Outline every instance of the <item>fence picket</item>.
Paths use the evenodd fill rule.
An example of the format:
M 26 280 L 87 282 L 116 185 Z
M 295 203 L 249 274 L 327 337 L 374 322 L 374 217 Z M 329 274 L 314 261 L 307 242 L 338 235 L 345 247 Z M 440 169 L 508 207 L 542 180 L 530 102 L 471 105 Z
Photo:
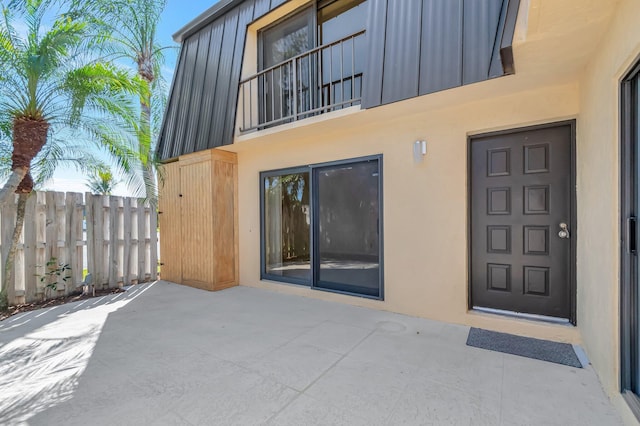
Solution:
M 2 264 L 0 268 L 0 279 L 5 280 L 5 266 L 13 235 L 14 226 L 16 218 L 16 205 L 14 200 L 14 203 L 6 206 L 2 211 L 0 222 L 1 238 L 1 252 Z M 7 290 L 7 294 L 10 302 L 14 296 L 15 287 L 10 285 Z
M 118 237 L 118 223 L 117 218 L 118 208 L 117 197 L 111 196 L 109 198 L 109 221 L 108 230 L 109 234 L 108 257 L 109 289 L 117 287 L 118 279 L 118 263 L 117 259 Z
M 144 202 L 138 201 L 137 208 L 137 215 L 138 237 L 137 241 L 138 261 L 138 267 L 137 278 L 139 284 L 146 281 L 146 276 L 145 260 L 146 256 L 145 249 L 146 245 L 145 222 L 145 207 Z
M 46 264 L 52 260 L 55 256 L 57 259 L 57 236 L 55 226 L 55 215 L 56 211 L 55 200 L 55 192 L 47 192 L 45 196 L 45 210 L 46 214 L 45 231 L 45 246 L 44 273 L 47 272 Z
M 24 300 L 35 300 L 38 288 L 37 265 L 37 253 L 38 249 L 37 244 L 37 194 L 32 194 L 27 201 L 25 210 L 24 229 L 24 284 L 25 287 Z
M 93 195 L 89 193 L 85 193 L 85 220 L 87 232 L 86 239 L 87 237 L 87 263 L 88 271 L 91 275 L 91 283 L 95 285 L 97 283 L 96 278 L 96 265 L 95 258 L 96 260 L 95 247 L 95 234 L 94 207 Z
M 104 253 L 104 236 L 105 232 L 104 227 L 104 197 L 99 195 L 93 196 L 94 208 L 94 228 L 95 232 L 94 237 L 94 253 L 95 259 L 94 264 L 95 270 L 94 283 L 97 289 L 101 289 L 105 283 L 105 271 L 104 264 L 105 266 Z
M 132 224 L 132 202 L 131 198 L 125 198 L 123 204 L 123 256 L 123 277 L 124 285 L 131 285 L 131 268 L 133 264 L 131 257 L 132 257 L 133 250 L 131 250 Z
M 65 256 L 65 261 L 71 268 L 71 278 L 68 282 L 66 294 L 76 290 L 82 280 L 82 264 L 78 262 L 78 230 L 82 234 L 81 222 L 80 218 L 80 229 L 78 229 L 78 217 L 81 212 L 78 207 L 78 194 L 70 193 L 66 195 L 65 206 L 65 242 L 64 246 Z
M 149 262 L 150 272 L 150 277 L 151 281 L 157 280 L 158 274 L 158 253 L 157 249 L 158 245 L 158 238 L 157 209 L 151 207 L 149 214 L 149 233 L 150 239 L 149 250 L 150 258 Z

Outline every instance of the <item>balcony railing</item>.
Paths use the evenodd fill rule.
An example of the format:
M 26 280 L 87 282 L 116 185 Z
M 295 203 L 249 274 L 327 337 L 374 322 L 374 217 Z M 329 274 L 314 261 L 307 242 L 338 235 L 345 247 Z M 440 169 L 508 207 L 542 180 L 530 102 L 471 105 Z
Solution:
M 240 132 L 262 129 L 359 104 L 361 97 L 365 47 L 363 30 L 337 41 L 320 46 L 261 71 L 241 81 L 239 86 L 241 117 Z

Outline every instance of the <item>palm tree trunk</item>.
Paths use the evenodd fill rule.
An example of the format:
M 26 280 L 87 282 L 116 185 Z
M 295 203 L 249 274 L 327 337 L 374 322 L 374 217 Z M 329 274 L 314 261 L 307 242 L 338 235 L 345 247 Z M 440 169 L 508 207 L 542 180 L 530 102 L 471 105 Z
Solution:
M 17 189 L 20 184 L 28 173 L 29 169 L 28 167 L 18 167 L 13 169 L 12 173 L 8 180 L 5 184 L 0 190 L 0 206 L 4 206 L 8 202 L 13 200 L 13 196 Z
M 145 184 L 146 198 L 152 207 L 156 206 L 157 202 L 156 191 L 156 183 L 154 169 L 149 159 L 147 164 L 143 166 L 143 177 Z
M 34 182 L 29 172 L 32 161 L 40 151 L 47 141 L 49 123 L 44 120 L 33 119 L 26 117 L 15 117 L 13 123 L 13 135 L 12 174 L 9 180 L 0 191 L 0 206 L 7 202 L 14 192 L 19 194 L 16 221 L 13 237 L 4 266 L 3 282 L 0 288 L 0 305 L 4 304 L 5 299 L 9 303 L 14 302 L 15 286 L 15 281 L 12 273 L 17 242 L 23 230 L 26 202 L 33 189 Z
M 2 291 L 6 293 L 9 306 L 10 305 L 15 302 L 15 278 L 13 272 L 14 261 L 18 242 L 23 229 L 25 216 L 26 204 L 31 193 L 20 193 L 18 199 L 16 215 L 16 223 L 8 255 L 4 267 Z
M 142 171 L 145 188 L 145 199 L 154 207 L 157 199 L 156 194 L 156 184 L 152 158 L 151 146 L 152 142 L 151 127 L 151 98 L 150 94 L 140 97 L 140 108 L 141 106 L 140 121 L 139 154 L 143 163 Z M 151 81 L 148 85 L 151 86 Z

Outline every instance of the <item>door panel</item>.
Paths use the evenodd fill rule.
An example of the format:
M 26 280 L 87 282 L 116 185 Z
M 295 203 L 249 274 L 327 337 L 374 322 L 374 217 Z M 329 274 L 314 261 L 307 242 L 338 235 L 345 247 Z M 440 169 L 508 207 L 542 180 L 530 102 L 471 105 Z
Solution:
M 314 170 L 314 179 L 317 190 L 315 233 L 315 270 L 316 278 L 315 287 L 371 296 L 380 298 L 380 244 L 379 233 L 380 205 L 379 182 L 379 160 L 371 161 L 324 167 Z
M 571 238 L 575 237 L 570 227 L 572 217 L 571 206 L 571 147 L 572 129 L 569 124 L 492 136 L 478 137 L 471 141 L 471 298 L 473 306 L 566 318 L 571 318 Z M 560 235 L 565 223 L 567 235 Z
M 181 258 L 182 243 L 182 222 L 180 196 L 180 168 L 177 161 L 162 166 L 164 177 L 161 190 L 159 194 L 159 226 L 161 231 L 160 238 L 161 279 L 174 282 L 181 282 L 182 278 L 181 262 L 173 260 Z
M 214 225 L 212 204 L 202 200 L 210 200 L 212 191 L 211 170 L 211 162 L 199 162 L 180 167 L 181 197 L 182 239 L 186 242 L 182 248 L 182 283 L 201 288 L 211 290 L 213 285 L 213 263 L 210 258 L 213 248 Z
M 639 236 L 638 227 L 638 218 L 640 210 L 640 178 L 639 174 L 640 156 L 640 64 L 637 64 L 621 84 L 622 106 L 621 114 L 622 120 L 620 167 L 621 165 L 621 217 L 620 230 L 622 241 L 620 257 L 621 265 L 620 325 L 621 329 L 621 389 L 638 404 L 640 392 L 640 258 L 638 254 Z

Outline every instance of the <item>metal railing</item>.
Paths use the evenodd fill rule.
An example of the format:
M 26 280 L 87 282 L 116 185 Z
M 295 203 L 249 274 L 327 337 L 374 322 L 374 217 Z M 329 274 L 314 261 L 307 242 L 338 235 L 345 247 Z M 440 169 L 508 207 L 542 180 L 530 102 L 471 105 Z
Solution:
M 262 129 L 359 104 L 361 99 L 365 44 L 363 30 L 337 41 L 320 46 L 263 70 L 241 81 L 239 85 L 239 93 L 241 105 L 241 113 L 240 132 Z

